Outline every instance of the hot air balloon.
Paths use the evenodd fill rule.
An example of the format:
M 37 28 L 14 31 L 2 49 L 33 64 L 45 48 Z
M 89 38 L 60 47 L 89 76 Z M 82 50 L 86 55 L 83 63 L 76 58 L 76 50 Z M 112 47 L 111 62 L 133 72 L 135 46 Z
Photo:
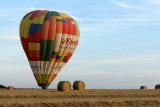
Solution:
M 22 46 L 25 52 L 31 68 L 35 78 L 39 86 L 43 89 L 47 89 L 48 87 L 56 77 L 69 60 L 73 54 L 78 44 L 80 34 L 78 26 L 74 19 L 68 15 L 58 12 L 54 11 L 42 10 L 35 10 L 25 15 L 22 20 L 20 24 L 20 38 Z

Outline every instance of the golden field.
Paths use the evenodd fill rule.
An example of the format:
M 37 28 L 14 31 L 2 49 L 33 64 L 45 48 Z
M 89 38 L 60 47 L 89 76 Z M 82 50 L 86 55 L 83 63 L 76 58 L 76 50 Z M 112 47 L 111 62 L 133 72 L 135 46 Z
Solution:
M 5 107 L 7 106 L 12 107 L 16 106 L 17 107 L 99 107 L 116 106 L 118 107 L 123 106 L 127 106 L 131 107 L 131 106 L 135 107 L 139 106 L 143 107 L 160 107 L 160 90 L 150 89 L 145 90 L 135 89 L 87 89 L 83 91 L 73 90 L 72 90 L 68 92 L 60 92 L 54 89 L 40 90 L 42 89 L 18 89 L 12 90 L 0 89 L 0 107 Z

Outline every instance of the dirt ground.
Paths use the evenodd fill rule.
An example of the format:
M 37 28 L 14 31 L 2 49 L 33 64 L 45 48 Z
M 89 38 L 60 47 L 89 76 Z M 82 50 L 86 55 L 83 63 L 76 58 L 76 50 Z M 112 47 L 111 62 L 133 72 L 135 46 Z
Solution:
M 60 92 L 54 89 L 40 90 L 42 89 L 20 89 L 10 90 L 0 89 L 0 107 L 50 107 L 103 107 L 112 106 L 120 107 L 122 106 L 127 107 L 125 106 L 134 107 L 140 106 L 143 107 L 160 107 L 160 90 L 150 89 L 145 90 L 135 89 L 87 89 L 83 91 L 72 90 L 69 92 Z

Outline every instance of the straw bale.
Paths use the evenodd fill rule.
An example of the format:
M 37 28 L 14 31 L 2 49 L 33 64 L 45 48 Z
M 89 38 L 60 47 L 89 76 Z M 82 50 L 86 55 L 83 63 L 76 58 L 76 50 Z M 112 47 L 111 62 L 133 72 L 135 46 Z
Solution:
M 147 86 L 141 86 L 140 89 L 147 89 Z
M 62 91 L 67 92 L 71 90 L 71 85 L 69 81 L 60 81 L 57 86 L 58 91 Z
M 7 90 L 13 90 L 16 89 L 12 86 L 9 86 L 8 85 Z
M 85 83 L 82 81 L 74 81 L 73 85 L 73 89 L 78 90 L 82 90 L 80 91 L 84 90 L 85 86 Z

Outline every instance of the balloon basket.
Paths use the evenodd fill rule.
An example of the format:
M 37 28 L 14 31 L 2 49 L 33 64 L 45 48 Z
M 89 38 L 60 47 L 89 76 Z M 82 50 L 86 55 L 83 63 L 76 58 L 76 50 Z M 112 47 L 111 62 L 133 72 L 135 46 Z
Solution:
M 47 89 L 50 84 L 40 84 L 40 83 L 37 85 L 43 89 Z
M 42 89 L 47 89 L 49 87 L 47 86 L 41 86 Z

